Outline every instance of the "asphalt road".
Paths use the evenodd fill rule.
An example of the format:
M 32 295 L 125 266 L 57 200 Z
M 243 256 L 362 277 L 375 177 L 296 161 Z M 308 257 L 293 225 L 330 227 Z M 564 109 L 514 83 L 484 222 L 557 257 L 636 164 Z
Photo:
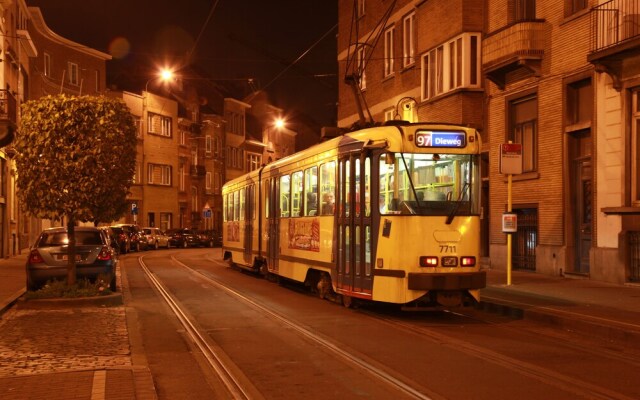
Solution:
M 571 399 L 590 398 L 627 399 L 640 398 L 637 380 L 640 370 L 640 357 L 604 343 L 588 341 L 582 336 L 526 321 L 486 314 L 476 310 L 463 310 L 459 312 L 406 313 L 379 306 L 348 309 L 310 294 L 298 286 L 280 285 L 230 268 L 221 261 L 219 249 L 172 249 L 132 254 L 125 257 L 125 283 L 127 313 L 133 316 L 134 341 L 144 350 L 160 399 L 238 398 L 229 390 L 239 390 L 247 398 L 287 399 L 364 398 L 372 399 L 407 398 L 438 399 Z M 159 294 L 163 291 L 173 301 L 171 307 Z M 179 309 L 183 317 L 177 317 L 173 309 Z M 230 389 L 229 379 L 233 381 L 236 389 Z M 229 373 L 221 378 L 220 369 Z M 189 320 L 188 327 L 180 318 Z

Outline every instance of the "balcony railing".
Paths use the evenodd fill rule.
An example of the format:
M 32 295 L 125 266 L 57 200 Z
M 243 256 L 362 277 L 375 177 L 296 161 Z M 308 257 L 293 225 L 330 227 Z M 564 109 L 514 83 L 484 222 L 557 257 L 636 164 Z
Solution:
M 611 0 L 591 9 L 591 51 L 596 52 L 604 50 L 621 44 L 631 39 L 640 37 L 640 2 L 637 0 Z
M 546 22 L 542 21 L 521 21 L 489 34 L 483 41 L 482 57 L 483 61 L 483 67 L 489 78 L 501 87 L 504 83 L 505 75 L 513 70 L 524 67 L 536 73 L 544 54 Z
M 0 121 L 4 122 L 8 121 L 15 124 L 17 117 L 17 111 L 16 100 L 12 93 L 8 90 L 0 90 Z

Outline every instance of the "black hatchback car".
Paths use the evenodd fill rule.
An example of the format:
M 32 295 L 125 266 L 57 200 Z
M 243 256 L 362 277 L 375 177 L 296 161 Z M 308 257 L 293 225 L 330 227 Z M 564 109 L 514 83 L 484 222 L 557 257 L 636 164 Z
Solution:
M 181 228 L 177 229 L 169 229 L 166 233 L 167 236 L 169 236 L 169 245 L 172 247 L 179 247 L 183 248 L 192 247 L 196 247 L 200 246 L 200 240 L 198 236 L 191 230 L 187 228 Z

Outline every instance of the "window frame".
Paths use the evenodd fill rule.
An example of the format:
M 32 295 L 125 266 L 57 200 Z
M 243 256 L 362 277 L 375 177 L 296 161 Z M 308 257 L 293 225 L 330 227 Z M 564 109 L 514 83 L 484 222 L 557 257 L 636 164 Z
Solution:
M 384 64 L 383 77 L 386 78 L 393 76 L 395 71 L 394 45 L 395 37 L 395 26 L 392 25 L 385 30 L 384 35 Z
M 171 186 L 172 182 L 172 178 L 171 174 L 172 166 L 164 164 L 148 163 L 147 166 L 147 185 L 164 186 Z M 160 176 L 160 182 L 154 182 L 154 176 L 156 173 L 156 168 L 158 168 Z
M 71 62 L 69 60 L 68 65 L 68 83 L 72 85 L 78 86 L 79 84 L 79 68 L 77 63 Z
M 366 59 L 365 46 L 361 45 L 357 50 L 357 69 L 359 73 L 359 81 L 358 83 L 361 90 L 366 90 Z
M 50 77 L 52 72 L 51 69 L 51 57 L 49 53 L 45 52 L 43 54 L 43 60 L 44 64 L 43 69 L 44 76 Z
M 407 68 L 416 64 L 416 50 L 415 27 L 415 19 L 416 13 L 412 12 L 403 18 L 403 59 L 402 64 L 403 68 Z
M 512 97 L 507 100 L 507 116 L 508 122 L 507 141 L 511 140 L 514 143 L 522 143 L 522 153 L 523 161 L 522 170 L 523 174 L 538 172 L 539 150 L 538 142 L 539 138 L 539 131 L 538 127 L 539 117 L 539 98 L 536 90 L 528 93 Z M 535 118 L 531 119 L 524 119 L 520 121 L 515 121 L 515 110 L 518 105 L 529 101 L 535 101 Z M 528 133 L 531 138 L 526 138 Z
M 472 89 L 481 89 L 481 34 L 477 32 L 465 32 L 423 53 L 421 57 L 421 100 L 426 101 L 455 90 Z
M 173 122 L 172 117 L 167 116 L 149 111 L 147 111 L 147 134 L 168 138 L 172 138 L 173 129 Z M 159 127 L 159 131 L 154 130 Z

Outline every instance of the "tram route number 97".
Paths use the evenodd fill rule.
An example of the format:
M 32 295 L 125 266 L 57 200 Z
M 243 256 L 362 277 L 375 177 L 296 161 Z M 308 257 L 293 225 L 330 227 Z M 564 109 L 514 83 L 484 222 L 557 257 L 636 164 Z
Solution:
M 462 148 L 466 146 L 466 137 L 464 132 L 452 131 L 417 131 L 415 137 L 416 146 L 421 147 L 450 148 Z
M 455 253 L 456 251 L 456 246 L 454 245 L 440 245 L 440 253 Z

